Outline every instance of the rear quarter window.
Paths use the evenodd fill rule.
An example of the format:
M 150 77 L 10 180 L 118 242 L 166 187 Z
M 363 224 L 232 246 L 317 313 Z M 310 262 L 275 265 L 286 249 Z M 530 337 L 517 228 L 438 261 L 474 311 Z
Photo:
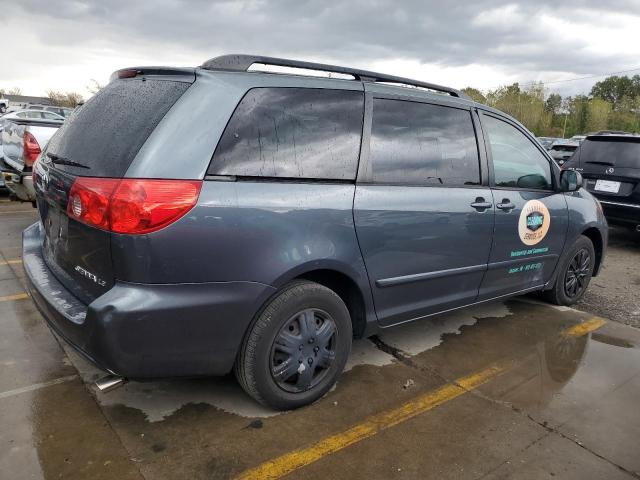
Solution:
M 56 168 L 78 175 L 100 177 L 123 177 L 133 159 L 148 137 L 167 112 L 187 89 L 191 83 L 148 79 L 128 79 L 111 82 L 70 116 L 49 142 L 47 152 L 65 160 L 83 165 L 87 168 L 70 165 L 56 164 Z M 169 157 L 157 161 L 170 161 Z
M 361 138 L 364 104 L 364 94 L 360 91 L 302 88 L 255 88 L 248 91 L 235 110 L 216 148 L 208 173 L 210 175 L 228 175 L 232 176 L 348 180 L 355 180 Z

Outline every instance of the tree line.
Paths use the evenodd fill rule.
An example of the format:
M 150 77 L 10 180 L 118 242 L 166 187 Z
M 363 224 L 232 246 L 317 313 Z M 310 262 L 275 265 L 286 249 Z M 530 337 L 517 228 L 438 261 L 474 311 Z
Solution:
M 78 105 L 83 103 L 84 99 L 82 95 L 76 92 L 65 92 L 53 90 L 48 90 L 46 93 L 46 99 L 47 97 L 53 106 L 74 108 Z M 7 90 L 0 88 L 0 97 L 6 94 L 9 95 L 22 95 L 22 90 L 17 86 Z M 85 88 L 92 94 L 97 93 L 103 86 L 93 79 L 91 79 L 90 84 Z
M 629 76 L 611 76 L 595 84 L 588 95 L 579 95 L 563 97 L 555 92 L 547 95 L 543 82 L 530 84 L 523 88 L 517 83 L 484 92 L 469 86 L 462 90 L 476 101 L 503 111 L 517 119 L 537 136 L 563 137 L 567 138 L 577 134 L 583 134 L 603 130 L 618 130 L 636 133 L 640 131 L 640 75 Z

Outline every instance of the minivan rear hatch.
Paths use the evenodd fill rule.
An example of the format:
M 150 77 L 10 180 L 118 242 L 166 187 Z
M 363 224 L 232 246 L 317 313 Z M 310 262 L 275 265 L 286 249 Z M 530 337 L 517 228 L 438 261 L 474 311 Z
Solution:
M 35 181 L 38 207 L 45 234 L 43 253 L 46 263 L 60 282 L 82 301 L 87 304 L 113 286 L 114 280 L 111 250 L 111 235 L 108 231 L 90 226 L 67 216 L 69 194 L 74 183 L 80 177 L 123 179 L 132 161 L 148 137 L 169 110 L 195 80 L 193 70 L 156 70 L 150 75 L 139 68 L 125 71 L 131 78 L 118 78 L 102 89 L 84 105 L 78 108 L 52 138 L 42 154 L 35 170 Z

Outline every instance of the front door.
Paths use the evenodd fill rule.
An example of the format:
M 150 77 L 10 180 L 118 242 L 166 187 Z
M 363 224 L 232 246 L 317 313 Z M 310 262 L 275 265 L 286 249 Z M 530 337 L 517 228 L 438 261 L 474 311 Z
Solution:
M 494 210 L 489 186 L 482 184 L 479 152 L 470 110 L 443 105 L 386 98 L 368 99 L 368 113 L 372 108 L 369 154 L 364 154 L 354 201 L 354 218 L 357 235 L 368 273 L 377 314 L 381 325 L 390 325 L 474 302 L 487 265 L 493 232 Z
M 552 163 L 527 134 L 513 123 L 488 114 L 483 114 L 481 118 L 489 155 L 492 174 L 492 195 L 496 210 L 494 238 L 487 272 L 481 286 L 479 300 L 491 298 L 541 286 L 551 279 L 564 245 L 568 223 L 567 205 L 563 194 L 556 190 Z

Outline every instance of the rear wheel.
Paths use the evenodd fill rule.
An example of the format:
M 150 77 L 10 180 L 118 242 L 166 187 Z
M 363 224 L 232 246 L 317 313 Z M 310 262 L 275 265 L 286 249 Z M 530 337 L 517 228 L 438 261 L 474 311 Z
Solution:
M 549 301 L 557 305 L 571 305 L 579 301 L 585 293 L 591 279 L 593 273 L 595 262 L 595 251 L 591 240 L 584 236 L 580 236 L 573 244 L 561 261 L 555 283 L 551 290 L 544 292 L 544 297 Z
M 297 281 L 288 286 L 270 302 L 253 324 L 245 339 L 235 366 L 236 376 L 246 392 L 259 402 L 279 410 L 296 408 L 313 402 L 325 394 L 333 385 L 344 368 L 351 347 L 352 331 L 351 321 L 347 307 L 335 292 L 317 283 L 305 281 Z

